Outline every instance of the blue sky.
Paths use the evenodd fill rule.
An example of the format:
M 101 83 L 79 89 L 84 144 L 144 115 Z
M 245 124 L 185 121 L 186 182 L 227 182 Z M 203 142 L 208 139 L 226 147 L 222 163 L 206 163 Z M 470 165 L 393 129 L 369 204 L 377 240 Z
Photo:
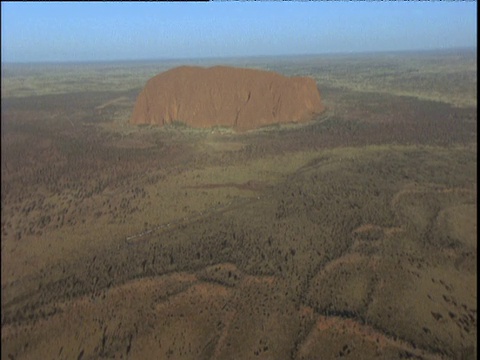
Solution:
M 129 60 L 149 59 L 309 54 L 434 49 L 461 47 L 476 47 L 477 10 L 475 2 L 238 2 L 182 3 L 61 2 L 40 3 L 2 2 L 1 29 L 2 62 Z

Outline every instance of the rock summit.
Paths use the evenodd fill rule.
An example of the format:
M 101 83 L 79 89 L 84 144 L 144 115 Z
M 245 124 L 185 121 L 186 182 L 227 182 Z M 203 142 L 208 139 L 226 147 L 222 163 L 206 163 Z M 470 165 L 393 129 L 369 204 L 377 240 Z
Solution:
M 134 124 L 152 124 L 163 125 L 175 122 L 181 122 L 191 127 L 204 128 L 219 126 L 232 127 L 239 132 L 277 123 L 302 122 L 307 121 L 324 110 L 315 80 L 307 77 L 287 77 L 271 71 L 218 66 L 208 68 L 189 66 L 181 66 L 159 74 L 149 80 L 137 99 L 130 122 Z

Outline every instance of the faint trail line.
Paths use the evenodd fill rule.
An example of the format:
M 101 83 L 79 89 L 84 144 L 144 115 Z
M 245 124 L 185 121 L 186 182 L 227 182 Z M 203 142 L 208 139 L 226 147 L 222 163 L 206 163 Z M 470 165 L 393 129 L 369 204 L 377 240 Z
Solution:
M 249 205 L 269 197 L 265 196 L 240 200 L 236 200 L 232 203 L 222 206 L 215 206 L 208 209 L 195 216 L 181 218 L 177 220 L 166 223 L 159 224 L 152 228 L 125 237 L 125 242 L 129 245 L 133 245 L 139 242 L 139 239 L 156 232 L 159 234 L 170 232 L 177 230 L 179 227 L 194 223 L 208 218 L 215 215 L 220 215 L 230 211 L 233 211 Z
M 101 110 L 108 106 L 114 105 L 115 104 L 119 102 L 125 101 L 129 101 L 130 100 L 128 97 L 124 96 L 122 96 L 106 102 L 94 108 L 96 110 Z

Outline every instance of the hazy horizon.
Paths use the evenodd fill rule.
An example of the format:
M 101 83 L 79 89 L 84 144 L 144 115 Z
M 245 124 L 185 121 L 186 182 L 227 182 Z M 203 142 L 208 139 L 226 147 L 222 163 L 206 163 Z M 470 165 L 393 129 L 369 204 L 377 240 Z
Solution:
M 50 65 L 101 64 L 117 64 L 142 63 L 173 62 L 190 61 L 207 62 L 217 60 L 234 61 L 241 60 L 284 59 L 299 59 L 311 57 L 337 57 L 342 58 L 351 57 L 393 55 L 422 54 L 442 53 L 477 52 L 477 47 L 454 47 L 445 49 L 427 49 L 384 51 L 352 52 L 341 52 L 302 54 L 282 54 L 260 55 L 228 56 L 204 57 L 162 58 L 125 59 L 97 60 L 86 60 L 32 61 L 2 61 L 2 65 Z
M 322 2 L 284 2 L 140 3 L 2 3 L 2 63 L 62 63 L 190 60 L 201 59 L 307 56 L 465 49 L 476 49 L 476 2 L 427 3 L 397 2 L 336 3 Z

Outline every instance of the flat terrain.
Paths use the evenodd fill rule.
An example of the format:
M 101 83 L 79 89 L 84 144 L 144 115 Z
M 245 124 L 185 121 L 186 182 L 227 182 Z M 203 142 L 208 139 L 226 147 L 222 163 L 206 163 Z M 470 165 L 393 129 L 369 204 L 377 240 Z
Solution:
M 287 75 L 310 75 L 317 80 L 327 111 L 307 124 L 274 126 L 239 134 L 227 129 L 193 130 L 179 123 L 165 128 L 128 125 L 135 99 L 148 78 L 180 62 L 48 65 L 2 65 L 1 151 L 1 257 L 2 359 L 343 359 L 477 359 L 477 65 L 476 51 L 464 51 L 283 58 L 230 59 L 186 62 L 199 65 L 227 64 L 274 70 Z

